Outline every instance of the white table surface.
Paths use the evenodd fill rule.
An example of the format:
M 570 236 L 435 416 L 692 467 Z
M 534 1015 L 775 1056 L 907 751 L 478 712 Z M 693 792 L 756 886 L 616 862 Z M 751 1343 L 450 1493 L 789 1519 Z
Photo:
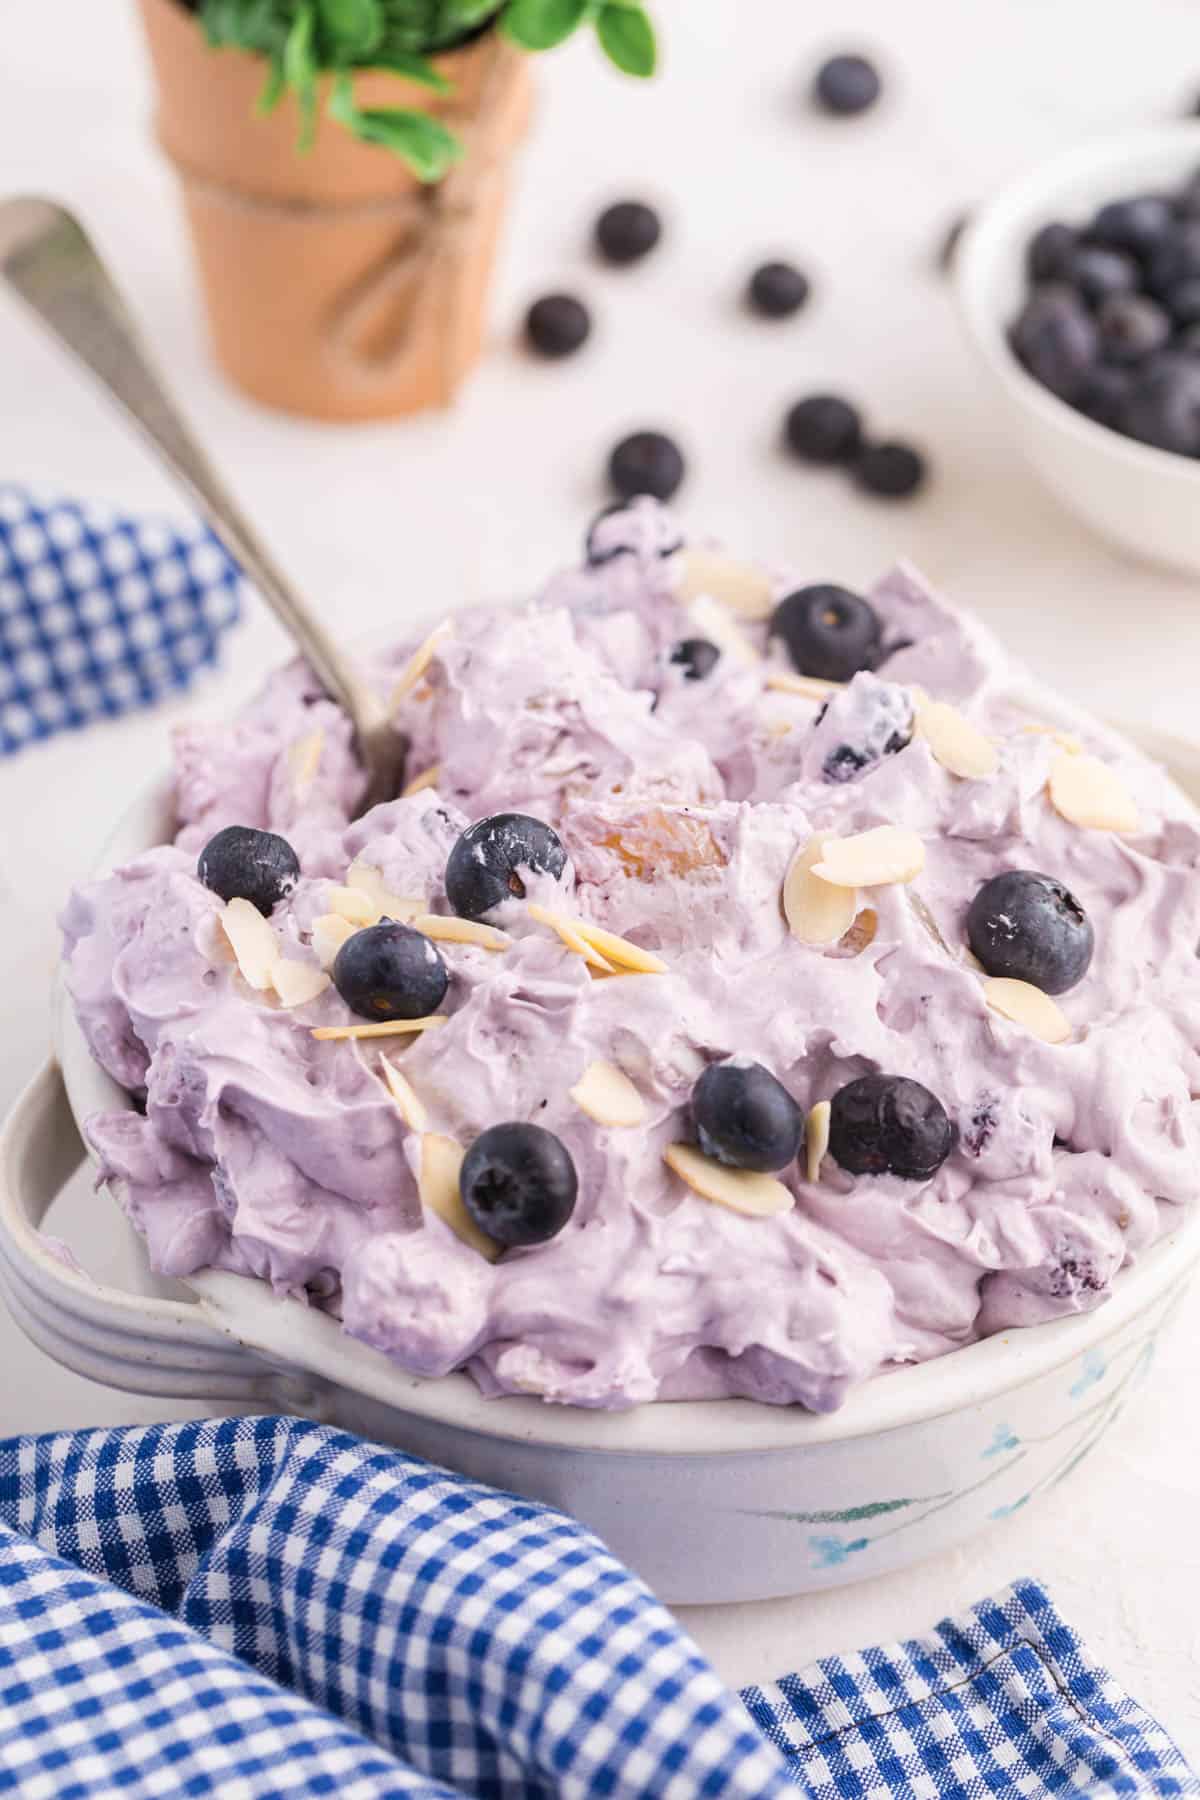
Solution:
M 172 184 L 149 142 L 146 70 L 125 0 L 58 0 L 55 6 L 11 8 L 0 76 L 0 187 L 56 193 L 81 209 L 118 267 L 195 421 L 272 540 L 348 632 L 373 629 L 483 593 L 519 590 L 574 553 L 583 523 L 603 498 L 599 472 L 611 441 L 641 423 L 676 430 L 693 457 L 683 516 L 818 578 L 864 583 L 899 552 L 911 556 L 1064 688 L 1100 710 L 1195 732 L 1200 610 L 1195 585 L 1120 559 L 1061 514 L 1020 466 L 981 403 L 931 253 L 948 219 L 1014 171 L 1082 135 L 1172 115 L 1200 79 L 1194 0 L 1142 0 L 1133 29 L 1126 8 L 1073 0 L 1016 0 L 986 9 L 950 1 L 657 0 L 668 44 L 667 74 L 652 92 L 608 78 L 584 43 L 550 58 L 496 292 L 492 341 L 480 373 L 453 413 L 393 426 L 322 428 L 257 411 L 223 386 L 207 360 Z M 1200 1293 L 1196 1295 L 1140 1402 L 1074 1481 L 977 1544 L 906 1575 L 812 1599 L 687 1613 L 688 1623 L 731 1680 L 758 1680 L 823 1653 L 913 1631 L 1027 1571 L 1045 1577 L 1097 1650 L 1200 1760 Z M 0 1103 L 9 1100 L 47 1051 L 46 993 L 59 903 L 146 770 L 162 762 L 166 719 L 194 709 L 220 714 L 283 650 L 277 629 L 258 615 L 230 643 L 230 663 L 186 703 L 55 742 L 0 766 Z M 150 509 L 176 504 L 161 477 L 8 302 L 0 306 L 0 472 Z M 937 479 L 919 503 L 897 508 L 858 499 L 843 482 L 788 466 L 774 446 L 785 403 L 814 387 L 858 395 L 879 430 L 912 435 L 930 448 Z M 0 1318 L 0 1432 L 166 1417 L 171 1409 L 88 1385 L 50 1364 Z M 822 50 L 877 46 L 889 73 L 886 103 L 860 122 L 823 121 L 803 104 L 803 81 Z M 662 202 L 669 222 L 662 251 L 636 272 L 601 272 L 583 254 L 585 230 L 600 202 L 637 192 Z M 566 366 L 532 365 L 514 345 L 514 324 L 529 297 L 564 284 L 591 298 L 598 326 L 588 351 Z M 736 299 L 747 268 L 767 252 L 791 253 L 815 274 L 817 298 L 801 319 L 774 327 L 741 316 Z M 113 1217 L 103 1197 L 82 1210 L 81 1254 L 103 1260 Z

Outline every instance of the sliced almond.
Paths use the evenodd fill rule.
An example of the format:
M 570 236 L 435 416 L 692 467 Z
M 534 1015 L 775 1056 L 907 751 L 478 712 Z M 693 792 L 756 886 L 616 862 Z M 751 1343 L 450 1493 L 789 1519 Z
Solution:
M 308 962 L 278 957 L 272 969 L 272 984 L 283 1005 L 289 1009 L 306 1004 L 319 996 L 330 984 L 330 976 L 322 969 Z
M 640 1123 L 645 1115 L 645 1104 L 638 1090 L 624 1072 L 609 1062 L 595 1061 L 588 1066 L 579 1082 L 570 1091 L 570 1096 L 585 1113 L 599 1124 L 612 1127 L 631 1127 Z
M 311 944 L 322 968 L 326 970 L 331 968 L 340 949 L 347 939 L 355 934 L 359 927 L 340 915 L 331 913 L 317 918 L 312 927 Z
M 454 633 L 451 621 L 447 620 L 438 625 L 416 650 L 395 684 L 389 700 L 389 710 L 393 712 L 400 703 L 418 684 L 430 666 L 438 649 Z
M 1052 725 L 1038 722 L 1027 722 L 1022 728 L 1025 733 L 1049 737 L 1064 750 L 1072 754 L 1082 753 L 1084 748 L 1083 743 L 1075 736 Z
M 402 1035 L 420 1032 L 443 1025 L 447 1022 L 446 1015 L 431 1015 L 416 1019 L 374 1022 L 343 1026 L 333 1026 L 313 1028 L 311 1034 L 314 1038 L 324 1040 L 371 1038 Z
M 484 1234 L 469 1214 L 461 1197 L 460 1176 L 465 1153 L 460 1145 L 448 1137 L 427 1133 L 421 1138 L 418 1189 L 422 1205 L 436 1213 L 462 1241 L 490 1262 L 496 1261 L 502 1253 L 502 1247 Z
M 405 1076 L 385 1057 L 381 1056 L 380 1061 L 384 1076 L 397 1110 L 401 1118 L 410 1128 L 418 1133 L 426 1132 L 428 1121 L 427 1109 Z
M 432 764 L 408 782 L 402 791 L 402 797 L 410 797 L 426 789 L 436 787 L 440 778 L 441 770 L 440 764 Z
M 702 549 L 686 549 L 680 558 L 681 570 L 675 591 L 679 599 L 686 601 L 707 595 L 734 612 L 753 620 L 766 619 L 773 609 L 773 583 L 763 571 L 717 551 Z
M 694 1191 L 706 1199 L 748 1217 L 766 1218 L 784 1214 L 794 1207 L 794 1198 L 788 1189 L 771 1175 L 729 1168 L 688 1145 L 672 1144 L 664 1152 L 664 1162 Z
M 817 835 L 794 856 L 784 881 L 782 899 L 784 913 L 791 934 L 802 944 L 818 947 L 837 944 L 854 923 L 858 908 L 858 896 L 854 889 L 835 886 L 813 874 L 814 865 L 823 857 L 825 839 Z
M 234 953 L 240 972 L 249 985 L 257 991 L 266 991 L 272 987 L 274 966 L 280 955 L 279 944 L 268 921 L 249 900 L 236 896 L 227 903 L 220 917 L 223 931 Z
M 608 962 L 630 972 L 664 974 L 668 972 L 668 965 L 657 955 L 588 921 L 573 919 L 571 923 L 579 936 Z
M 844 838 L 826 838 L 821 860 L 814 864 L 814 873 L 822 880 L 836 886 L 851 888 L 909 883 L 924 869 L 925 855 L 922 840 L 909 830 L 891 825 L 884 825 Z
M 323 730 L 317 729 L 310 734 L 292 742 L 287 752 L 289 774 L 296 799 L 301 802 L 306 798 L 318 771 L 324 744 L 325 735 Z
M 996 745 L 956 708 L 945 702 L 918 702 L 916 715 L 917 733 L 927 741 L 935 760 L 950 773 L 964 779 L 981 779 L 994 775 L 1000 764 Z
M 806 1172 L 808 1181 L 813 1184 L 818 1183 L 822 1162 L 828 1150 L 830 1137 L 831 1105 L 830 1101 L 818 1101 L 811 1109 L 807 1118 L 805 1138 Z
M 586 941 L 577 929 L 578 922 L 532 901 L 527 908 L 530 917 L 554 930 L 566 946 L 585 961 L 590 966 L 606 974 L 615 974 L 614 967 Z
M 818 701 L 822 701 L 845 684 L 808 676 L 772 667 L 765 676 L 765 684 L 768 689 Z
M 356 858 L 347 873 L 346 886 L 361 892 L 374 902 L 376 909 L 376 919 L 383 917 L 406 922 L 425 910 L 426 902 L 421 896 L 399 895 L 388 889 L 380 870 Z
M 983 983 L 985 1000 L 989 1007 L 1007 1019 L 1021 1026 L 1034 1036 L 1050 1044 L 1062 1043 L 1071 1036 L 1070 1024 L 1054 1000 L 1032 984 L 1012 978 L 992 978 Z
M 759 655 L 740 627 L 727 609 L 705 592 L 690 602 L 688 613 L 699 634 L 716 645 L 722 654 L 747 666 L 760 663 Z
M 414 928 L 432 940 L 473 945 L 492 951 L 502 951 L 510 947 L 513 941 L 509 934 L 481 922 L 454 916 L 433 915 L 421 913 L 410 921 Z
M 1126 833 L 1136 832 L 1139 825 L 1138 809 L 1126 786 L 1115 770 L 1090 754 L 1065 752 L 1056 758 L 1050 770 L 1049 791 L 1051 802 L 1060 815 L 1079 827 Z
M 356 928 L 363 928 L 377 923 L 381 915 L 380 905 L 373 896 L 358 888 L 346 886 L 334 886 L 327 890 L 325 897 L 329 912 L 341 918 Z

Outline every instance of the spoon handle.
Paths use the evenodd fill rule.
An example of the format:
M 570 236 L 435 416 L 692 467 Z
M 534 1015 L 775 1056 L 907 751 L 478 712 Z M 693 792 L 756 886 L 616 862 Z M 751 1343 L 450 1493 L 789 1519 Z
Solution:
M 38 197 L 19 197 L 0 202 L 0 275 L 70 352 L 90 371 L 156 451 L 224 546 L 266 600 L 314 670 L 327 692 L 344 707 L 357 727 L 366 761 L 373 762 L 371 741 L 383 727 L 382 707 L 306 603 L 298 596 L 236 504 L 191 433 L 151 361 L 124 300 L 79 221 L 63 207 Z

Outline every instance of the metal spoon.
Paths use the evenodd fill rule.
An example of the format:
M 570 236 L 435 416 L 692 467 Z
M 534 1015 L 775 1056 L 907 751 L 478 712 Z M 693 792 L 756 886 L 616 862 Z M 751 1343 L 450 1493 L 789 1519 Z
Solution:
M 0 275 L 78 361 L 85 366 L 152 447 L 277 616 L 329 694 L 350 715 L 369 782 L 359 812 L 397 792 L 404 750 L 404 740 L 391 728 L 385 708 L 274 561 L 225 488 L 190 431 L 151 360 L 118 289 L 79 221 L 63 207 L 39 197 L 19 197 L 0 202 Z

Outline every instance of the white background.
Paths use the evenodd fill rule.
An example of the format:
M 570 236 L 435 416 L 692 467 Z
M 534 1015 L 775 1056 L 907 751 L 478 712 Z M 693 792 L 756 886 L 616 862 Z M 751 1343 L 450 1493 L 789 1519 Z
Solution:
M 208 362 L 171 181 L 150 143 L 147 74 L 126 0 L 67 0 L 21 7 L 9 2 L 0 67 L 0 189 L 53 192 L 81 209 L 121 274 L 195 422 L 287 563 L 348 634 L 531 584 L 575 552 L 585 520 L 600 502 L 602 461 L 614 437 L 643 423 L 675 430 L 692 458 L 683 516 L 812 578 L 864 583 L 901 552 L 985 616 L 1046 675 L 1100 710 L 1194 732 L 1200 608 L 1195 585 L 1120 559 L 1058 512 L 1014 458 L 974 381 L 932 253 L 948 219 L 1016 171 L 1083 135 L 1175 115 L 1200 86 L 1200 34 L 1193 0 L 1098 6 L 1091 0 L 1010 0 L 987 8 L 950 0 L 658 0 L 668 51 L 665 77 L 650 91 L 609 78 L 583 43 L 544 64 L 536 132 L 523 159 L 484 365 L 452 415 L 369 429 L 317 427 L 258 412 L 224 387 Z M 1200 1303 L 1193 1300 L 1145 1395 L 1073 1482 L 973 1547 L 903 1577 L 814 1600 L 689 1614 L 689 1622 L 732 1680 L 762 1679 L 818 1654 L 914 1630 L 1026 1571 L 1045 1577 L 1099 1652 L 1200 1760 Z M 163 758 L 166 719 L 192 708 L 220 714 L 284 649 L 271 621 L 256 615 L 231 640 L 225 672 L 175 708 L 54 742 L 0 768 L 0 1100 L 6 1103 L 45 1053 L 55 911 L 132 791 Z M 175 501 L 145 457 L 8 304 L 0 305 L 0 473 L 153 509 Z M 859 397 L 879 431 L 913 436 L 929 449 L 936 478 L 920 503 L 897 507 L 857 498 L 842 481 L 786 464 L 774 442 L 786 402 L 816 387 Z M 165 1416 L 167 1409 L 87 1385 L 45 1362 L 0 1318 L 0 1432 Z M 660 253 L 638 271 L 600 271 L 585 256 L 586 227 L 601 202 L 628 192 L 661 202 L 668 228 Z M 820 119 L 804 103 L 804 85 L 821 51 L 874 46 L 888 74 L 887 102 L 859 122 Z M 588 350 L 567 366 L 534 365 L 516 346 L 514 327 L 528 298 L 565 284 L 590 298 L 598 326 Z M 799 320 L 772 326 L 741 315 L 737 295 L 749 266 L 766 253 L 789 252 L 814 274 L 816 300 Z M 103 1196 L 86 1209 L 80 1253 L 97 1261 L 113 1227 Z

